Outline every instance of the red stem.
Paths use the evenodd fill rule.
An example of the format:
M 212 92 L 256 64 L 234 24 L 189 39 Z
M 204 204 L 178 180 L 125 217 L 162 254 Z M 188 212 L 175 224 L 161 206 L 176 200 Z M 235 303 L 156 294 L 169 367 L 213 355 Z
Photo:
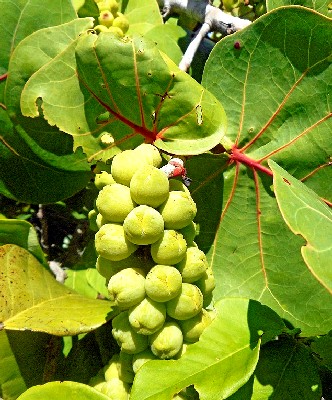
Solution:
M 6 80 L 8 76 L 8 73 L 4 73 L 6 74 L 0 75 L 0 82 Z
M 255 169 L 253 170 L 258 170 L 270 176 L 274 176 L 273 175 L 272 171 L 268 168 L 264 166 L 263 166 L 257 161 L 252 159 L 245 154 L 243 154 L 235 145 L 232 149 L 232 154 L 231 152 L 230 158 L 235 161 L 239 162 L 248 166 L 249 167 Z

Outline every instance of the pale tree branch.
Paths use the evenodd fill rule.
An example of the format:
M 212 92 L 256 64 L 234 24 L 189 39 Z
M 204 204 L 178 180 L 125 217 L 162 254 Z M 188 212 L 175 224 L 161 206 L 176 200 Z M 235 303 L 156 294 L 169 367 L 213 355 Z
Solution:
M 188 17 L 198 22 L 202 23 L 202 26 L 193 40 L 189 45 L 179 65 L 180 69 L 187 71 L 200 44 L 208 32 L 214 31 L 222 33 L 224 35 L 228 35 L 242 29 L 251 24 L 251 21 L 232 16 L 224 12 L 211 4 L 209 0 L 158 0 L 158 3 L 162 11 L 161 12 L 164 19 L 167 19 L 172 13 L 180 14 L 184 14 Z

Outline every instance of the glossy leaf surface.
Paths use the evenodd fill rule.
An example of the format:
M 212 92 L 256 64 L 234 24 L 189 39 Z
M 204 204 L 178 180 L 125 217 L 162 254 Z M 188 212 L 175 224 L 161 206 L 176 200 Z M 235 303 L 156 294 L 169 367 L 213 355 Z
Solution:
M 332 26 L 329 19 L 312 11 L 299 7 L 290 7 L 276 10 L 258 19 L 254 24 L 235 34 L 222 40 L 213 50 L 204 70 L 203 85 L 213 92 L 223 104 L 228 117 L 228 135 L 237 144 L 227 156 L 222 153 L 188 161 L 188 174 L 193 179 L 192 188 L 198 210 L 203 210 L 197 217 L 202 229 L 197 239 L 198 244 L 207 252 L 217 278 L 216 297 L 242 296 L 256 299 L 269 306 L 296 327 L 301 327 L 303 336 L 327 332 L 331 326 L 332 296 L 324 289 L 304 263 L 300 250 L 305 242 L 289 230 L 280 213 L 272 189 L 272 172 L 268 169 L 267 160 L 272 159 L 327 200 L 332 200 L 331 184 L 332 174 L 329 162 L 332 146 L 331 132 L 332 128 L 330 91 L 332 75 L 331 59 L 332 37 Z M 213 230 L 205 220 L 207 215 L 208 221 L 213 221 Z
M 269 337 L 282 332 L 285 328 L 283 322 L 274 312 L 254 301 L 243 299 L 223 299 L 216 304 L 217 315 L 209 327 L 205 329 L 199 341 L 189 346 L 179 360 L 161 361 L 150 361 L 141 368 L 136 375 L 131 394 L 131 400 L 155 399 L 166 400 L 170 399 L 183 388 L 193 384 L 200 395 L 201 400 L 217 398 L 225 398 L 232 394 L 248 380 L 255 368 L 258 359 L 261 340 L 261 335 Z
M 0 288 L 3 295 L 0 299 L 1 320 L 4 324 L 5 329 L 14 330 L 28 330 L 44 332 L 56 335 L 72 335 L 90 331 L 105 323 L 107 319 L 111 317 L 111 310 L 110 303 L 106 301 L 89 299 L 76 293 L 57 282 L 49 272 L 27 251 L 15 245 L 5 245 L 0 248 L 0 263 L 1 273 Z

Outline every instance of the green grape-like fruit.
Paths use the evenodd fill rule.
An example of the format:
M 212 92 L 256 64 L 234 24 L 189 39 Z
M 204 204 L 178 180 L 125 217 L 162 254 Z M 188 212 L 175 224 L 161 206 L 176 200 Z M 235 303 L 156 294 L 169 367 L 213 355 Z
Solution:
M 112 322 L 112 334 L 114 338 L 117 342 L 121 350 L 129 354 L 133 354 L 141 352 L 148 347 L 148 336 L 137 334 L 133 329 L 129 322 L 128 317 L 128 311 L 123 311 L 114 318 Z
M 152 352 L 149 347 L 147 349 L 139 353 L 133 355 L 133 360 L 132 358 L 133 363 L 133 365 L 132 363 L 134 373 L 136 374 L 139 369 L 143 365 L 148 361 L 157 359 L 157 358 Z
M 98 228 L 97 230 L 99 230 L 100 229 L 102 225 L 109 223 L 110 222 L 106 220 L 102 215 L 103 214 L 98 213 L 96 216 L 96 224 Z
M 173 178 L 171 179 L 169 179 L 169 191 L 180 191 L 185 193 L 191 196 L 190 192 L 187 186 L 180 180 Z
M 187 283 L 182 283 L 181 293 L 166 303 L 167 314 L 171 317 L 178 320 L 185 320 L 193 317 L 201 311 L 203 307 L 203 296 L 199 288 L 195 285 Z
M 203 275 L 200 279 L 194 282 L 194 283 L 201 291 L 203 295 L 203 303 L 204 307 L 205 307 L 211 303 L 213 291 L 214 290 L 216 285 L 215 280 L 215 278 L 211 267 L 208 267 L 204 274 Z
M 135 376 L 132 363 L 133 355 L 120 351 L 119 358 L 119 360 L 117 364 L 118 369 L 119 377 L 122 381 L 129 383 L 133 382 Z
M 146 165 L 146 166 L 139 168 L 134 174 L 130 183 L 130 189 L 131 195 L 134 201 L 138 204 L 143 205 L 147 205 L 155 208 L 159 206 L 167 199 L 169 191 L 169 184 L 168 179 L 165 173 L 159 169 L 155 167 L 150 165 Z
M 182 276 L 183 282 L 190 283 L 195 282 L 203 276 L 206 271 L 208 267 L 208 263 L 205 255 L 203 251 L 202 251 L 197 247 L 188 247 L 185 256 L 180 262 L 181 263 L 176 264 L 176 267 L 180 272 Z
M 108 32 L 109 28 L 108 27 L 104 25 L 99 24 L 97 25 L 93 28 L 97 33 L 105 32 Z
M 115 26 L 112 26 L 108 28 L 108 32 L 110 32 L 116 36 L 120 38 L 122 38 L 124 35 L 123 31 L 119 28 Z
M 101 190 L 104 186 L 109 185 L 111 185 L 116 182 L 115 181 L 112 175 L 106 171 L 101 171 L 101 173 L 96 174 L 94 183 L 98 190 Z M 95 28 L 96 30 L 96 27 Z M 107 28 L 106 29 L 107 31 Z
M 113 22 L 113 26 L 116 27 L 120 28 L 123 32 L 124 33 L 126 33 L 127 32 L 129 28 L 129 24 L 128 20 L 123 14 L 119 13 L 117 13 L 117 15 Z
M 114 16 L 113 15 L 110 11 L 106 10 L 103 11 L 102 10 L 98 18 L 99 24 L 108 27 L 112 26 L 114 20 Z
M 115 16 L 117 14 L 119 7 L 119 5 L 117 1 L 115 0 L 108 0 L 108 8 L 112 13 Z
M 188 225 L 183 228 L 178 230 L 183 236 L 187 243 L 188 248 L 189 247 L 194 245 L 194 240 L 197 234 L 197 227 L 196 223 L 192 221 Z
M 123 222 L 127 215 L 135 208 L 135 204 L 132 199 L 130 194 L 130 190 L 127 186 L 117 183 L 112 184 L 104 186 L 97 196 L 96 202 L 96 206 L 99 212 L 107 221 L 120 223 Z
M 183 342 L 183 337 L 182 332 L 178 324 L 174 321 L 170 321 L 165 323 L 163 327 L 158 331 L 149 337 L 149 339 L 151 350 L 158 358 L 163 359 L 169 359 L 174 357 L 181 349 Z
M 161 166 L 162 162 L 162 158 L 160 154 L 158 149 L 153 145 L 151 144 L 143 143 L 134 149 L 135 153 L 140 155 L 140 157 L 144 157 L 147 163 L 154 166 L 154 167 L 158 168 Z
M 158 209 L 162 216 L 165 224 L 165 228 L 170 229 L 179 229 L 183 228 L 192 222 L 197 212 L 197 208 L 195 203 L 189 195 L 184 192 L 178 191 L 170 191 L 167 199 Z
M 127 309 L 139 303 L 144 299 L 145 295 L 145 280 L 144 273 L 141 269 L 135 268 L 126 268 L 113 275 L 110 279 L 108 285 L 108 289 L 110 296 L 111 301 L 117 306 L 121 309 Z
M 183 335 L 185 341 L 191 343 L 197 342 L 205 328 L 213 321 L 209 313 L 203 308 L 200 313 L 193 317 L 189 319 L 185 320 L 179 322 Z
M 145 287 L 146 293 L 152 300 L 159 302 L 165 302 L 177 296 L 181 292 L 182 284 L 182 277 L 179 271 L 174 267 L 166 265 L 154 265 L 148 273 L 146 277 L 145 283 Z
M 260 2 L 256 4 L 255 3 L 254 10 L 255 14 L 257 18 L 266 13 L 267 11 L 266 5 L 265 2 Z
M 165 321 L 166 317 L 166 307 L 164 303 L 156 302 L 148 298 L 144 298 L 140 303 L 133 307 L 129 309 L 128 315 L 129 321 L 134 330 L 138 333 L 144 335 L 150 335 L 154 333 L 162 327 Z
M 98 212 L 97 214 L 96 210 L 93 209 L 89 211 L 88 216 L 89 224 L 89 228 L 93 231 L 97 232 L 98 231 L 100 227 L 97 224 L 97 218 Z
M 164 229 L 164 221 L 161 215 L 158 211 L 151 207 L 145 205 L 141 205 L 133 209 L 127 216 L 124 221 L 123 226 L 127 239 L 133 243 L 140 245 L 147 245 L 155 242 L 163 235 Z
M 114 378 L 119 378 L 119 365 L 118 367 L 119 361 L 119 354 L 114 354 L 109 362 L 104 366 L 103 370 L 104 376 L 104 380 L 107 381 L 108 381 Z
M 127 240 L 124 233 L 123 226 L 118 224 L 107 223 L 107 224 L 102 225 L 98 232 L 95 235 L 95 247 L 98 254 L 103 257 L 109 259 L 113 261 L 118 261 L 124 259 L 128 257 L 137 249 L 137 245 L 134 244 Z
M 162 237 L 157 241 L 151 245 L 151 255 L 153 259 L 156 264 L 169 265 L 173 265 L 179 263 L 184 257 L 186 253 L 187 244 L 182 234 L 174 230 L 165 230 Z
M 125 150 L 113 157 L 111 169 L 112 175 L 116 182 L 120 183 L 129 187 L 131 180 L 133 176 L 139 168 L 147 164 L 146 160 L 144 156 L 138 157 L 134 150 Z
M 103 369 L 102 369 L 98 371 L 97 375 L 93 376 L 89 381 L 89 386 L 94 387 L 96 390 L 101 391 L 101 388 L 105 382 L 103 371 Z
M 108 381 L 103 384 L 100 391 L 104 394 L 109 397 L 110 400 L 128 400 L 130 391 L 130 386 L 128 383 L 124 382 L 118 378 L 112 378 L 112 379 Z

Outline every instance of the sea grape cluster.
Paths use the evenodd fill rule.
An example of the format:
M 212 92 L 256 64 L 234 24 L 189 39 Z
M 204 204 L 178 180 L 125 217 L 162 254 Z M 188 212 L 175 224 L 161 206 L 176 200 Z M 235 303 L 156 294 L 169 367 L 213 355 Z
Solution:
M 266 13 L 266 0 L 222 0 L 222 7 L 224 11 L 233 15 L 237 17 L 243 17 L 252 21 Z
M 119 11 L 119 3 L 115 0 L 95 0 L 96 3 L 100 12 L 98 19 L 98 24 L 93 28 L 98 32 L 111 32 L 120 37 L 123 37 L 126 32 L 128 31 L 129 25 L 128 19 Z
M 200 250 L 194 240 L 196 235 L 196 225 L 194 221 L 197 209 L 189 190 L 181 180 L 167 176 L 160 153 L 157 148 L 149 144 L 143 144 L 132 150 L 126 150 L 113 157 L 110 173 L 104 171 L 96 175 L 95 183 L 99 191 L 96 201 L 96 208 L 90 213 L 91 226 L 95 228 L 95 246 L 98 256 L 96 267 L 100 274 L 106 278 L 111 301 L 121 311 L 112 321 L 112 333 L 120 348 L 120 358 L 131 359 L 130 369 L 132 378 L 141 365 L 151 359 L 166 359 L 177 358 L 184 352 L 187 345 L 196 342 L 205 328 L 212 320 L 212 313 L 205 308 L 211 303 L 215 283 L 212 270 L 209 266 L 204 252 Z M 120 365 L 117 359 L 117 369 L 124 369 Z

